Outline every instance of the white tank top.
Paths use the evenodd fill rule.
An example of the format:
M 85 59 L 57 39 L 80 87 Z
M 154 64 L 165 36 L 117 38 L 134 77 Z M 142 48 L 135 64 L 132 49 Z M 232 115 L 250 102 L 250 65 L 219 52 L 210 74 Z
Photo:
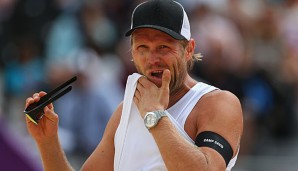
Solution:
M 125 139 L 120 150 L 116 146 L 115 148 L 115 158 L 118 158 L 119 160 L 118 164 L 114 163 L 114 169 L 117 171 L 167 171 L 166 167 L 153 137 L 144 125 L 144 122 L 139 113 L 135 104 L 133 103 L 128 123 L 125 130 L 119 130 L 118 126 L 115 136 L 115 146 L 117 145 L 119 144 L 119 137 L 121 133 L 125 133 Z M 218 88 L 199 82 L 186 93 L 177 103 L 167 110 L 170 114 L 169 118 L 170 118 L 181 134 L 183 136 L 190 142 L 194 144 L 194 142 L 188 135 L 184 130 L 184 126 L 187 118 L 194 107 L 203 95 Z M 230 170 L 235 164 L 237 157 L 238 153 L 230 162 L 226 170 Z

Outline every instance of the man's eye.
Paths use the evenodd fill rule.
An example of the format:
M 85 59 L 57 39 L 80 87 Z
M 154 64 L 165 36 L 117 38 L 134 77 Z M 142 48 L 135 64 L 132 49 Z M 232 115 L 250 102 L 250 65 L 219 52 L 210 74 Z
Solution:
M 161 44 L 160 49 L 169 48 L 167 46 L 163 45 L 162 46 Z
M 139 46 L 137 47 L 139 48 L 143 48 L 141 49 L 148 48 L 144 45 L 141 45 Z

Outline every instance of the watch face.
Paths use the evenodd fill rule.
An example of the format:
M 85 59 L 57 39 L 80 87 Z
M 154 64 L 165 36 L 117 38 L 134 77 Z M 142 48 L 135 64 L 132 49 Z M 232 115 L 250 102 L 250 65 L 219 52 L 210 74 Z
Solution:
M 150 128 L 154 126 L 155 126 L 155 125 L 157 122 L 157 116 L 153 113 L 148 113 L 145 118 L 145 123 L 148 128 Z

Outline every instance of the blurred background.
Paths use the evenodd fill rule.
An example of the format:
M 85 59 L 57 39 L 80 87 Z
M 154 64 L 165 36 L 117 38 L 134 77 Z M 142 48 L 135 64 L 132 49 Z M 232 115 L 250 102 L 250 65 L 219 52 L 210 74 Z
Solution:
M 60 123 L 59 134 L 63 148 L 72 165 L 77 171 L 99 142 L 107 122 L 114 109 L 123 98 L 124 88 L 127 76 L 135 71 L 130 54 L 130 45 L 129 38 L 124 37 L 125 31 L 129 29 L 131 14 L 135 6 L 144 0 L 0 0 L 0 156 L 1 170 L 8 170 L 37 171 L 42 170 L 41 161 L 35 144 L 26 129 L 23 111 L 26 98 L 36 92 L 41 90 L 48 91 L 75 75 L 79 78 L 71 92 L 54 103 L 56 112 L 60 115 Z M 244 133 L 242 139 L 240 153 L 234 171 L 293 171 L 298 169 L 298 133 L 297 129 L 298 105 L 298 0 L 180 0 L 188 13 L 191 24 L 192 36 L 197 42 L 196 52 L 203 53 L 203 61 L 197 62 L 191 74 L 198 79 L 234 93 L 241 100 L 244 117 Z

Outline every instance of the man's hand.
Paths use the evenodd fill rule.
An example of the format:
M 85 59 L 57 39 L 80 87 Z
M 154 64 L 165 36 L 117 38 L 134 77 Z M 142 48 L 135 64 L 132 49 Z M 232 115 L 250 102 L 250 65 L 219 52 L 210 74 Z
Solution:
M 143 77 L 139 78 L 134 97 L 134 101 L 137 106 L 140 113 L 143 119 L 147 112 L 158 110 L 164 110 L 168 107 L 169 101 L 169 86 L 171 78 L 170 72 L 167 68 L 163 71 L 162 80 L 162 86 L 159 88 L 145 77 Z
M 49 138 L 54 137 L 52 136 L 57 136 L 58 132 L 58 115 L 54 112 L 54 108 L 52 103 L 50 104 L 44 108 L 44 115 L 42 119 L 40 120 L 38 125 L 34 124 L 30 119 L 26 117 L 26 121 L 27 127 L 29 132 L 32 136 L 37 142 L 45 141 Z M 38 92 L 40 93 L 36 93 L 31 97 L 27 98 L 26 101 L 25 108 L 31 104 L 35 102 L 37 102 L 41 99 L 40 98 L 47 94 L 44 92 Z

